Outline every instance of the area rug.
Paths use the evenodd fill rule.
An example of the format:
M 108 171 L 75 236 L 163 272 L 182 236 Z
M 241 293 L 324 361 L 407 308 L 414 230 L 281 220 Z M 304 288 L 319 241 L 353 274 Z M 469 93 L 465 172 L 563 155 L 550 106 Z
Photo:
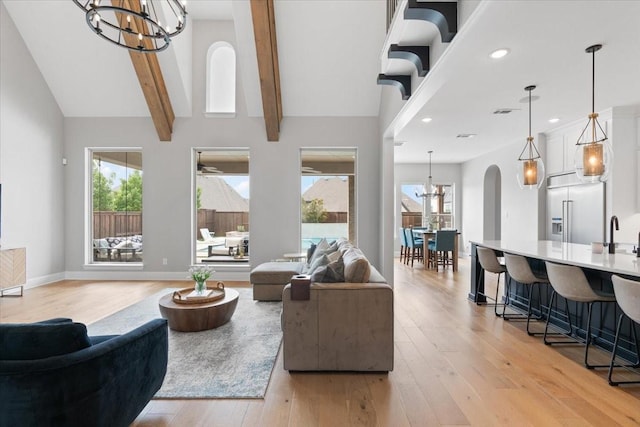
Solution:
M 167 373 L 161 388 L 154 397 L 159 398 L 262 398 L 265 394 L 281 342 L 282 334 L 280 323 L 281 302 L 252 301 L 251 288 L 235 288 L 239 293 L 239 300 L 234 315 L 227 324 L 212 330 L 197 332 L 180 332 L 169 330 L 169 357 Z M 88 326 L 89 335 L 122 334 L 152 319 L 161 317 L 158 306 L 159 299 L 174 289 L 167 289 Z

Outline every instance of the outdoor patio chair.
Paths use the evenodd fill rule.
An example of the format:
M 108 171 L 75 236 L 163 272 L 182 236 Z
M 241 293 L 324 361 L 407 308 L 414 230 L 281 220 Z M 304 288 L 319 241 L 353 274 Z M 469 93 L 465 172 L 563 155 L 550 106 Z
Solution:
M 214 241 L 214 236 L 215 232 L 210 232 L 208 228 L 200 228 L 200 232 L 202 237 L 205 242 L 210 242 Z

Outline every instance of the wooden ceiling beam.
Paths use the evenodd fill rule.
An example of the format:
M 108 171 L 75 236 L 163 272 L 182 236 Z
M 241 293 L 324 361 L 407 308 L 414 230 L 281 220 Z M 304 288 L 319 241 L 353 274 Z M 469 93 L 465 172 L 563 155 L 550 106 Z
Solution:
M 155 53 L 143 53 L 129 50 L 130 57 L 146 101 L 160 141 L 171 141 L 173 123 L 175 116 L 157 57 Z M 131 21 L 132 34 L 124 34 L 125 41 L 128 46 L 137 47 L 140 42 L 136 35 L 144 29 L 147 33 L 146 23 L 137 17 Z M 141 11 L 140 0 L 112 0 L 112 4 L 120 6 L 120 4 L 132 10 Z M 151 47 L 152 41 L 143 37 L 142 43 L 147 47 Z M 126 16 L 122 15 L 117 17 L 122 23 L 126 20 Z
M 282 119 L 282 108 L 279 71 L 276 34 L 274 8 L 274 0 L 251 0 L 251 8 L 261 88 L 262 100 L 265 124 L 268 141 L 279 141 L 280 123 Z

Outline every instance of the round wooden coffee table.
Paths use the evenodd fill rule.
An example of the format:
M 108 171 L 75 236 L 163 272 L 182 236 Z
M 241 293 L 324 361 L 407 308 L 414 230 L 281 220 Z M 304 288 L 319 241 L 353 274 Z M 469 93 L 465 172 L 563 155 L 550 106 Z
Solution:
M 224 298 L 207 303 L 197 304 L 182 304 L 173 302 L 173 294 L 168 294 L 162 297 L 159 302 L 159 307 L 162 317 L 168 320 L 168 326 L 173 330 L 184 332 L 193 332 L 216 328 L 228 322 L 231 318 L 236 308 L 238 300 L 239 294 L 236 290 L 232 289 L 226 288 Z

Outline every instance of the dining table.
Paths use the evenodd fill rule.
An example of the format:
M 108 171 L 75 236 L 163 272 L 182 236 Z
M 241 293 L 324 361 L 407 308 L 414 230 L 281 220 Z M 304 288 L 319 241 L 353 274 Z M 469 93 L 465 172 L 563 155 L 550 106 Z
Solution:
M 422 235 L 423 239 L 423 253 L 425 262 L 424 263 L 424 268 L 428 270 L 428 264 L 427 260 L 428 248 L 429 240 L 434 240 L 436 235 L 436 230 L 414 230 L 414 233 Z M 457 273 L 458 269 L 459 240 L 460 232 L 456 232 L 456 238 L 454 242 L 454 249 L 452 255 L 452 261 L 453 271 Z

